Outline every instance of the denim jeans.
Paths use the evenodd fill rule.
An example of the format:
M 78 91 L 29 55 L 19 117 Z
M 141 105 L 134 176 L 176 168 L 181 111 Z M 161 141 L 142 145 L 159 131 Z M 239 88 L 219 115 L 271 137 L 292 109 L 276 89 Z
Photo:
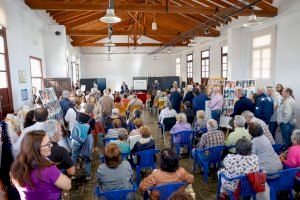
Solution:
M 280 123 L 280 128 L 282 136 L 283 142 L 284 143 L 289 147 L 292 145 L 291 138 L 292 132 L 295 127 L 295 125 L 288 123 Z
M 271 121 L 269 123 L 269 129 L 274 139 L 275 140 L 277 128 L 278 126 L 277 122 Z
M 80 143 L 74 140 L 72 140 L 73 145 L 72 146 L 72 156 L 71 158 L 74 163 L 77 163 L 78 158 L 81 153 L 82 147 L 83 147 L 83 143 Z M 86 175 L 91 175 L 91 160 L 89 159 L 85 159 L 85 164 L 86 162 L 85 169 Z M 92 137 L 92 135 L 91 133 L 88 137 Z M 88 139 L 90 138 L 86 138 Z
M 220 116 L 222 112 L 220 109 L 218 110 L 213 110 L 211 111 L 211 115 L 212 119 L 216 120 L 219 126 L 220 118 Z

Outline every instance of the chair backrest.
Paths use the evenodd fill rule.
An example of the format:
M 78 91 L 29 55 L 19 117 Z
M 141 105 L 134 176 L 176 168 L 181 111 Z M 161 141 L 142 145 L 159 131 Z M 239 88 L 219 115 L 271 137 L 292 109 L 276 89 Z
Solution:
M 169 118 L 164 118 L 163 120 L 163 124 L 165 127 L 165 131 L 170 131 L 172 128 L 176 123 L 176 118 L 174 117 L 167 117 Z
M 154 158 L 157 152 L 158 154 L 159 150 L 153 149 L 147 149 L 149 150 L 140 151 L 135 153 L 136 155 L 140 157 L 140 159 L 139 166 L 142 167 L 153 167 L 151 166 L 155 165 L 155 161 Z
M 176 135 L 178 137 L 180 137 L 180 144 L 190 144 L 192 141 L 194 135 L 194 131 L 183 131 L 176 133 L 172 134 L 172 138 L 173 137 Z
M 131 154 L 129 153 L 122 153 L 122 160 L 127 160 L 127 157 Z M 99 160 L 100 158 L 101 163 L 104 163 L 105 161 L 104 155 L 101 154 Z
M 118 140 L 118 138 L 104 138 L 103 140 L 105 145 L 109 143 L 111 141 Z
M 278 172 L 270 174 L 267 174 L 267 182 L 270 182 L 274 188 L 279 191 L 282 190 L 288 190 L 293 188 L 295 175 L 300 171 L 300 168 L 289 168 L 291 169 L 282 170 Z
M 103 192 L 100 190 L 100 186 L 97 186 L 95 190 L 95 195 L 99 197 L 109 200 L 126 200 L 129 193 L 135 193 L 137 189 L 137 187 L 134 183 L 133 189 L 115 190 L 107 191 Z
M 174 182 L 176 183 L 171 183 L 163 184 L 153 187 L 152 187 L 147 190 L 152 191 L 159 191 L 160 197 L 159 199 L 161 200 L 165 200 L 169 199 L 169 197 L 181 187 L 187 184 L 184 182 Z
M 158 107 L 161 111 L 165 106 L 165 101 L 158 101 Z
M 205 159 L 211 163 L 216 163 L 221 161 L 222 159 L 222 154 L 224 150 L 227 147 L 225 146 L 217 146 L 213 147 L 210 147 L 203 150 L 200 150 L 196 149 L 196 156 L 201 155 L 199 154 L 204 154 L 208 157 Z
M 273 144 L 272 146 L 275 152 L 279 155 L 284 151 L 286 150 L 287 146 L 284 144 Z
M 141 110 L 142 109 L 140 105 L 132 105 L 130 109 L 130 111 L 132 114 L 134 110 Z
M 221 177 L 222 178 L 226 180 L 229 181 L 239 180 L 239 187 L 240 189 L 239 196 L 249 196 L 257 193 L 252 189 L 250 182 L 248 180 L 247 175 L 241 175 L 230 179 L 226 177 L 223 173 L 220 173 L 220 177 L 219 181 L 221 181 Z

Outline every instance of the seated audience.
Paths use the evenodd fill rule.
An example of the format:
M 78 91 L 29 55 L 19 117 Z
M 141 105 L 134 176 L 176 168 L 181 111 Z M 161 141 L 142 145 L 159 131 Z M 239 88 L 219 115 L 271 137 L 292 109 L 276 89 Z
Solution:
M 143 106 L 144 106 L 142 101 L 135 95 L 133 95 L 133 99 L 129 101 L 129 102 L 127 106 L 127 110 L 132 111 L 133 109 L 133 108 L 141 110 L 143 110 Z
M 28 127 L 23 130 L 22 133 L 15 144 L 13 146 L 14 155 L 18 155 L 19 151 L 20 151 L 21 143 L 26 134 L 31 131 L 36 130 L 45 130 L 46 126 L 45 125 L 46 121 L 48 118 L 48 111 L 44 108 L 36 108 L 34 112 L 34 117 L 36 121 L 36 123 L 31 126 Z
M 71 180 L 67 176 L 63 175 L 59 169 L 46 158 L 51 155 L 51 147 L 52 145 L 48 137 L 45 132 L 41 130 L 36 131 L 29 131 L 25 136 L 21 143 L 20 154 L 16 158 L 14 162 L 11 167 L 11 172 L 10 172 L 12 181 L 19 191 L 21 199 L 53 199 L 57 200 L 61 199 L 61 190 L 71 190 Z
M 188 173 L 184 168 L 180 167 L 179 166 L 179 160 L 175 152 L 171 150 L 162 150 L 160 156 L 160 162 L 159 169 L 155 169 L 152 173 L 141 182 L 139 188 L 142 191 L 147 192 L 147 189 L 156 186 L 163 184 L 178 182 L 187 182 L 187 184 L 192 184 L 194 181 L 194 176 Z M 157 191 L 153 191 L 150 195 L 150 199 L 159 199 L 159 192 Z M 179 188 L 182 192 L 185 188 Z
M 225 137 L 223 132 L 219 130 L 218 129 L 218 125 L 216 120 L 212 119 L 211 119 L 207 121 L 207 129 L 208 129 L 207 133 L 203 134 L 200 139 L 197 145 L 197 147 L 200 151 L 201 150 L 211 147 L 220 146 L 224 145 L 224 139 Z M 192 151 L 192 155 L 194 158 L 195 153 L 195 149 L 193 149 Z
M 119 119 L 121 123 L 121 127 L 126 128 L 127 126 L 127 125 L 123 117 L 121 116 L 120 115 L 119 110 L 118 108 L 114 108 L 113 107 L 111 116 L 107 119 L 106 124 L 106 128 L 108 129 L 112 128 L 112 124 L 113 120 L 118 119 Z
M 118 135 L 120 131 L 121 125 L 121 123 L 120 119 L 116 119 L 112 121 L 112 125 L 113 127 L 112 129 L 108 129 L 108 131 L 105 137 L 106 138 L 118 138 Z
M 198 110 L 196 114 L 196 119 L 197 117 L 196 121 L 197 120 L 194 125 L 194 128 L 196 132 L 205 133 L 207 132 L 207 119 L 205 117 L 205 112 L 202 110 Z
M 161 124 L 163 124 L 163 120 L 166 118 L 175 117 L 176 113 L 177 114 L 175 110 L 173 109 L 172 108 L 172 104 L 169 102 L 168 101 L 165 105 L 165 108 L 162 110 L 161 111 L 159 115 L 158 119 Z
M 248 124 L 252 122 L 258 123 L 262 128 L 263 129 L 263 133 L 268 139 L 271 143 L 272 145 L 275 144 L 275 141 L 269 129 L 267 124 L 262 120 L 253 116 L 255 115 L 252 112 L 248 111 L 244 111 L 242 114 L 242 116 L 246 119 L 246 123 Z
M 235 146 L 237 140 L 241 139 L 241 138 L 245 137 L 249 140 L 253 139 L 252 138 L 252 136 L 250 135 L 248 130 L 246 129 L 245 128 L 246 119 L 242 116 L 240 115 L 236 115 L 234 118 L 233 125 L 234 123 L 234 131 L 230 133 L 226 140 L 225 139 L 225 144 L 227 147 L 231 146 Z M 233 147 L 229 149 L 230 154 L 231 153 L 235 153 L 235 147 Z
M 115 105 L 121 105 L 121 98 L 119 94 L 117 93 L 114 100 Z
M 160 96 L 159 101 L 163 101 L 164 103 L 164 107 L 166 103 L 171 101 L 169 99 L 167 96 L 167 93 L 166 92 L 162 92 L 161 94 L 161 98 Z
M 300 130 L 298 129 L 294 131 L 293 132 L 291 138 L 292 144 L 293 144 L 288 150 L 288 151 L 280 155 L 280 158 L 284 165 L 285 165 L 290 168 L 295 168 L 300 167 Z M 299 182 L 300 180 L 300 171 L 298 174 L 297 172 L 296 178 Z
M 25 117 L 24 123 L 23 127 L 26 128 L 35 124 L 36 122 L 34 117 L 34 113 L 35 111 L 33 110 L 29 110 L 31 111 L 28 111 Z
M 266 171 L 266 173 L 274 173 L 282 169 L 283 168 L 282 164 L 278 155 L 274 150 L 270 142 L 267 138 L 263 133 L 263 131 L 261 127 L 258 123 L 252 122 L 249 125 L 249 132 L 253 138 L 252 137 L 251 143 L 252 141 L 252 153 L 256 155 L 258 157 L 259 167 L 260 170 Z
M 191 194 L 185 191 L 178 191 L 173 194 L 172 195 L 170 198 L 170 200 L 191 200 L 195 199 Z
M 127 142 L 128 135 L 126 133 L 120 132 L 118 136 L 118 140 L 112 141 L 110 142 L 113 143 L 117 144 L 121 151 L 121 153 L 128 153 L 128 155 L 131 151 L 129 144 Z
M 193 124 L 194 120 L 194 117 L 195 113 L 193 109 L 192 110 L 192 105 L 190 101 L 186 101 L 184 104 L 184 108 L 183 112 L 186 116 L 187 118 L 187 122 L 191 124 Z
M 229 154 L 224 158 L 223 163 L 224 168 L 220 169 L 218 173 L 222 172 L 225 176 L 229 178 L 233 178 L 242 175 L 252 172 L 258 172 L 259 170 L 259 164 L 258 157 L 254 154 L 252 154 L 252 145 L 251 141 L 246 138 L 241 138 L 243 139 L 239 139 L 236 143 L 236 154 Z M 236 190 L 238 186 L 238 180 L 232 181 L 227 181 L 223 179 L 221 180 L 222 184 L 221 192 L 224 192 L 224 188 L 231 191 L 236 191 Z
M 63 147 L 58 144 L 62 139 L 61 126 L 58 121 L 54 120 L 48 120 L 46 123 L 46 129 L 45 131 L 48 136 L 50 140 L 52 145 L 51 150 L 51 155 L 47 157 L 54 163 L 55 163 L 57 168 L 62 171 L 66 173 L 67 175 L 71 176 L 75 175 L 75 167 L 70 155 L 68 151 Z
M 151 135 L 150 128 L 147 126 L 143 126 L 141 127 L 140 128 L 140 136 L 141 134 L 140 140 L 135 143 L 133 149 L 132 148 L 131 153 L 135 153 L 139 151 L 142 151 L 150 149 L 155 149 L 155 141 L 150 137 Z
M 158 91 L 157 89 L 156 94 L 154 98 L 154 106 L 157 107 L 158 106 L 158 102 L 161 97 L 162 93 L 159 89 Z
M 139 129 L 142 125 L 143 127 L 143 123 L 142 119 L 138 118 L 134 120 L 133 123 L 135 127 L 135 129 L 134 129 L 130 132 L 129 137 L 131 136 L 140 135 L 140 131 Z
M 142 118 L 142 114 L 143 114 L 142 110 L 135 109 L 132 114 L 130 114 L 128 119 L 127 122 L 127 126 L 130 132 L 134 129 L 136 129 L 135 125 L 134 124 L 134 120 L 138 118 Z
M 131 166 L 127 160 L 122 161 L 121 151 L 117 145 L 113 143 L 110 143 L 105 147 L 104 154 L 105 163 L 101 164 L 98 169 L 97 171 L 97 175 L 98 183 L 100 184 L 100 188 L 102 191 L 106 191 L 122 189 L 132 189 L 133 187 L 131 181 L 133 174 L 133 172 Z
M 184 131 L 192 131 L 191 123 L 190 125 L 187 121 L 186 115 L 183 113 L 179 113 L 175 115 L 176 119 L 176 124 L 174 125 L 170 131 L 171 135 L 172 134 Z

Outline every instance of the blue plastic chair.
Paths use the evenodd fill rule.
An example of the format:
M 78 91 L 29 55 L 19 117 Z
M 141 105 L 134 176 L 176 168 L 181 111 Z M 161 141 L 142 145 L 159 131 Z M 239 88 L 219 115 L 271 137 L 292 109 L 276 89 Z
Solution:
M 128 194 L 136 192 L 138 188 L 136 184 L 134 183 L 133 182 L 133 187 L 132 189 L 118 190 L 114 190 L 102 192 L 100 189 L 100 186 L 96 186 L 95 190 L 95 194 L 100 200 L 100 197 L 102 197 L 101 200 L 104 196 L 104 199 L 111 200 L 126 200 L 128 195 Z
M 176 151 L 177 156 L 180 156 L 180 147 L 184 147 L 187 146 L 188 148 L 188 153 L 190 153 L 192 149 L 192 144 L 194 135 L 194 131 L 184 131 L 180 132 L 171 134 L 171 148 L 173 147 L 173 143 L 175 136 L 181 142 L 175 143 Z
M 282 191 L 289 191 L 290 196 L 290 200 L 293 200 L 293 194 L 292 189 L 293 191 L 294 180 L 296 175 L 300 170 L 300 168 L 289 168 L 291 169 L 282 170 L 278 172 L 270 174 L 267 174 L 267 182 L 270 188 L 270 199 L 272 200 L 276 200 L 277 198 L 277 192 Z
M 230 181 L 239 180 L 239 185 L 240 189 L 239 196 L 241 197 L 252 196 L 252 199 L 255 200 L 256 200 L 256 193 L 252 188 L 249 181 L 248 180 L 247 176 L 245 175 L 238 176 L 230 179 L 231 178 L 226 177 L 225 174 L 221 173 L 219 175 L 218 183 L 217 200 L 219 199 L 220 195 L 221 188 L 222 184 L 221 179 L 226 179 L 224 180 Z M 230 199 L 231 200 L 235 200 L 234 192 L 225 188 L 224 188 L 228 194 Z
M 279 155 L 287 149 L 287 146 L 284 144 L 273 144 L 272 146 L 275 152 Z
M 162 200 L 168 200 L 172 194 L 176 192 L 179 188 L 186 185 L 186 183 L 184 182 L 174 182 L 176 183 L 171 183 L 163 184 L 153 187 L 149 188 L 147 193 L 147 190 L 144 195 L 144 200 L 145 200 L 149 199 L 149 195 L 148 192 L 157 191 L 159 191 L 160 197 L 159 199 Z
M 203 167 L 204 173 L 204 179 L 207 184 L 208 180 L 208 172 L 211 164 L 217 165 L 218 163 L 218 167 L 221 167 L 222 163 L 222 154 L 226 146 L 217 146 L 213 147 L 207 148 L 203 150 L 195 149 L 194 166 L 193 173 L 195 173 L 196 167 L 197 164 Z
M 160 122 L 158 126 L 162 129 L 163 140 L 165 141 L 165 132 L 170 131 L 172 128 L 176 123 L 176 118 L 174 117 L 167 117 L 169 118 L 164 118 L 163 121 L 162 125 Z
M 127 160 L 128 156 L 131 154 L 129 153 L 122 153 L 122 160 Z M 102 153 L 99 158 L 99 159 L 101 162 L 102 163 L 106 162 L 105 161 L 104 155 Z
M 111 141 L 114 141 L 119 139 L 117 138 L 105 138 L 103 139 L 104 145 L 105 147 L 106 145 L 107 144 Z
M 156 163 L 154 157 L 159 151 L 159 150 L 154 149 L 150 149 L 148 150 L 140 151 L 135 153 L 134 155 L 138 156 L 140 158 L 140 162 L 136 165 L 136 176 L 137 182 L 139 185 L 141 179 L 140 174 L 141 169 L 145 169 L 150 168 L 154 170 L 155 168 L 156 170 Z

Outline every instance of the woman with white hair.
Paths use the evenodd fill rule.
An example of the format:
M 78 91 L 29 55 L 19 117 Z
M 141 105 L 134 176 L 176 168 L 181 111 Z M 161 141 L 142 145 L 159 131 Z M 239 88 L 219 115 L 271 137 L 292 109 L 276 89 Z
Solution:
M 159 115 L 158 119 L 161 124 L 163 124 L 163 120 L 166 118 L 176 117 L 174 116 L 177 114 L 175 110 L 171 108 L 173 107 L 172 106 L 170 102 L 167 102 L 164 109 L 162 110 L 161 111 Z
M 187 85 L 186 88 L 186 92 L 183 99 L 183 103 L 186 103 L 184 102 L 188 101 L 192 103 L 193 101 L 194 95 L 192 91 L 193 90 L 193 86 L 191 85 Z
M 57 168 L 61 170 L 66 173 L 66 174 L 71 176 L 75 174 L 75 169 L 74 162 L 73 162 L 69 153 L 65 148 L 59 145 L 59 144 L 62 140 L 61 125 L 55 120 L 50 120 L 46 121 L 46 126 L 45 131 L 48 136 L 49 137 L 52 144 L 51 150 L 51 154 L 48 158 L 53 162 L 56 163 Z
M 219 87 L 214 87 L 213 89 L 213 93 L 210 101 L 208 106 L 211 110 L 211 114 L 212 118 L 216 120 L 218 123 L 219 125 L 220 120 L 220 116 L 222 112 L 222 108 L 224 103 L 223 96 Z
M 179 113 L 175 115 L 176 119 L 176 123 L 172 128 L 170 131 L 171 134 L 175 134 L 179 132 L 186 131 L 192 131 L 192 125 L 187 122 L 187 118 L 185 114 L 183 113 Z M 173 141 L 175 144 L 178 143 L 180 138 L 176 137 L 175 136 Z

